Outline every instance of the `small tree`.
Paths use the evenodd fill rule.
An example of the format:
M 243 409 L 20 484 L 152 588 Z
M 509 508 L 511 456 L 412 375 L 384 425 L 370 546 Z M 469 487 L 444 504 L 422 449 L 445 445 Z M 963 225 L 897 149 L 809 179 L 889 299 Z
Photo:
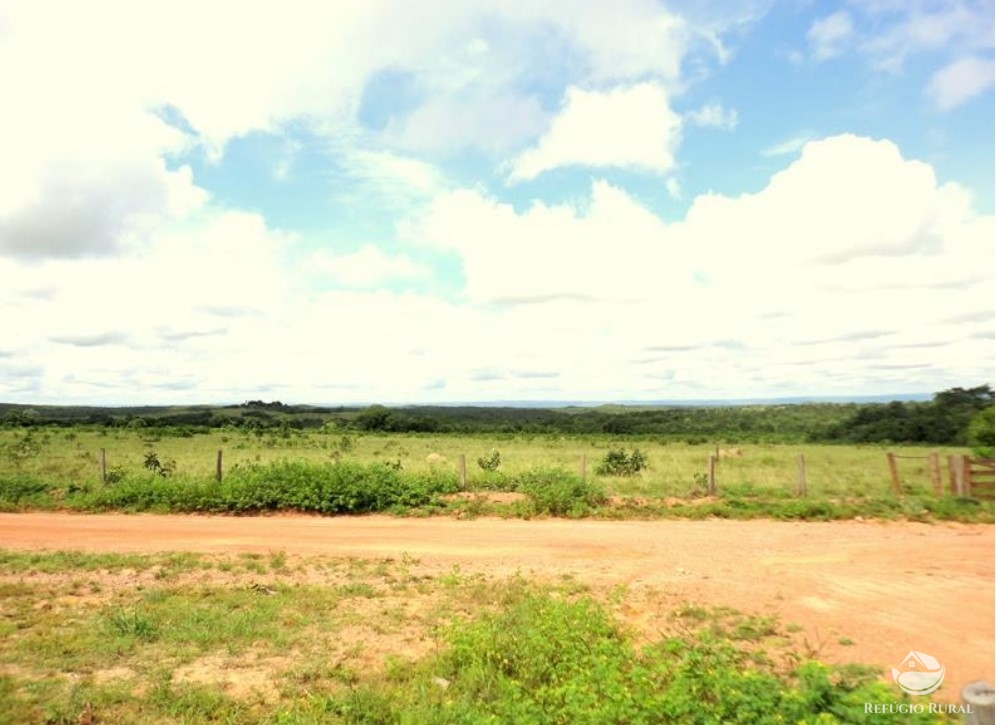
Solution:
M 175 471 L 176 465 L 175 461 L 170 460 L 162 463 L 155 451 L 149 451 L 145 454 L 144 467 L 149 470 L 153 471 L 164 478 L 170 476 Z

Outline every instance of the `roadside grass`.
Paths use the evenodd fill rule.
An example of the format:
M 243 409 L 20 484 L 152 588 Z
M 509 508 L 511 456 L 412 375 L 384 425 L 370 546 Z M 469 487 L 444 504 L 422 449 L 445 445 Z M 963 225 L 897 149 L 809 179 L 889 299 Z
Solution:
M 34 579 L 12 558 L 0 563 L 0 619 L 8 629 L 0 640 L 0 722 L 377 723 L 594 722 L 809 722 L 832 723 L 890 722 L 888 715 L 865 716 L 864 702 L 908 702 L 905 695 L 877 680 L 879 673 L 867 667 L 828 667 L 811 660 L 791 626 L 783 629 L 776 619 L 688 603 L 655 624 L 659 632 L 645 641 L 613 614 L 630 596 L 624 587 L 597 591 L 569 578 L 538 583 L 519 576 L 495 580 L 458 571 L 431 573 L 410 556 L 382 560 L 286 559 L 209 556 L 181 561 L 174 582 L 156 582 L 154 573 L 173 561 L 161 554 L 119 569 L 91 568 L 81 578 L 71 554 L 34 554 Z M 895 714 L 895 722 L 946 722 L 940 715 Z M 98 594 L 87 594 L 87 576 L 103 579 Z M 242 568 L 245 561 L 258 563 L 261 573 Z
M 33 432 L 28 455 L 0 458 L 0 512 L 44 509 L 238 513 L 290 510 L 331 514 L 382 511 L 406 515 L 593 516 L 833 519 L 860 517 L 993 522 L 993 502 L 935 495 L 925 459 L 898 459 L 902 492 L 892 493 L 885 457 L 886 449 L 905 456 L 948 455 L 966 451 L 950 448 L 767 444 L 741 445 L 742 457 L 721 458 L 716 467 L 717 496 L 705 498 L 706 459 L 724 442 L 692 445 L 681 441 L 613 437 L 447 436 L 423 434 L 363 435 L 293 430 L 259 436 L 237 430 L 169 436 L 167 431 L 51 428 Z M 612 448 L 638 448 L 646 454 L 649 468 L 629 477 L 596 475 L 598 463 Z M 456 460 L 466 455 L 468 492 L 519 492 L 526 500 L 496 504 L 483 497 L 443 500 L 459 488 Z M 809 495 L 803 499 L 795 496 L 797 454 L 805 454 Z M 165 477 L 143 466 L 149 452 L 165 463 L 176 462 L 172 474 Z M 109 483 L 101 484 L 98 474 L 98 450 L 107 450 Z M 474 461 L 500 450 L 499 469 L 483 470 Z M 223 449 L 225 474 L 220 484 L 213 479 L 217 450 Z M 0 448 L 12 445 L 23 432 L 0 429 Z M 444 458 L 433 464 L 426 460 L 432 452 Z M 580 475 L 582 455 L 587 476 Z

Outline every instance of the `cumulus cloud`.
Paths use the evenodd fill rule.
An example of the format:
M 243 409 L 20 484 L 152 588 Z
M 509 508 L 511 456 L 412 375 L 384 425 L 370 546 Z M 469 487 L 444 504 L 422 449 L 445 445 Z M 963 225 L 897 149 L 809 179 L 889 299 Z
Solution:
M 717 391 L 765 390 L 774 395 L 769 369 L 783 370 L 797 391 L 822 385 L 820 367 L 797 366 L 820 359 L 848 359 L 837 378 L 825 381 L 828 390 L 848 390 L 867 376 L 860 360 L 873 358 L 891 366 L 898 358 L 930 367 L 918 381 L 942 380 L 951 375 L 984 375 L 991 351 L 969 333 L 950 344 L 957 352 L 940 356 L 925 346 L 915 355 L 895 353 L 893 346 L 934 340 L 949 334 L 946 319 L 965 309 L 991 308 L 993 218 L 973 211 L 970 194 L 956 184 L 940 183 L 930 165 L 903 158 L 894 143 L 840 135 L 808 143 L 799 158 L 772 178 L 761 192 L 735 197 L 704 195 L 695 199 L 684 221 L 666 224 L 619 188 L 597 181 L 587 203 L 556 206 L 537 204 L 520 212 L 474 191 L 456 191 L 437 200 L 411 234 L 431 245 L 455 250 L 462 258 L 468 297 L 483 308 L 522 322 L 521 335 L 542 330 L 527 346 L 546 360 L 554 343 L 579 351 L 585 339 L 612 340 L 609 349 L 628 352 L 627 362 L 644 358 L 638 370 L 602 349 L 600 363 L 632 383 L 662 376 L 682 386 L 695 377 L 690 370 L 722 370 L 721 380 L 699 380 Z M 591 387 L 608 381 L 592 369 Z M 654 357 L 638 351 L 656 347 L 664 353 Z M 894 384 L 894 379 L 883 370 L 882 385 Z M 944 295 L 925 293 L 943 284 Z M 573 384 L 570 374 L 559 382 Z
M 15 0 L 0 7 L 0 67 L 32 70 L 4 76 L 4 128 L 0 138 L 0 338 L 5 346 L 0 395 L 55 401 L 228 402 L 262 394 L 309 403 L 479 399 L 481 370 L 494 372 L 488 398 L 668 397 L 667 390 L 709 390 L 709 396 L 854 388 L 902 379 L 899 364 L 918 365 L 918 388 L 991 369 L 992 217 L 977 214 L 965 189 L 938 181 L 929 165 L 904 159 L 892 143 L 852 137 L 794 139 L 789 152 L 802 154 L 754 194 L 694 198 L 686 218 L 666 221 L 618 183 L 595 180 L 586 198 L 546 204 L 509 191 L 513 205 L 434 163 L 449 147 L 514 157 L 502 173 L 519 182 L 570 166 L 652 172 L 672 194 L 680 194 L 675 159 L 683 123 L 731 128 L 737 111 L 712 102 L 682 118 L 671 109 L 697 46 L 709 62 L 728 58 L 715 26 L 694 27 L 652 0 L 481 3 L 287 2 L 277 12 L 263 4 L 182 0 L 156 9 L 116 0 L 96 6 Z M 435 249 L 308 253 L 316 244 L 206 191 L 190 169 L 224 162 L 228 142 L 260 131 L 289 141 L 269 172 L 289 189 L 305 165 L 327 161 L 347 189 L 331 212 L 374 208 L 352 241 L 376 238 L 402 214 L 405 240 Z M 393 69 L 414 79 L 411 103 L 365 126 L 356 119 L 372 78 Z M 925 48 L 965 41 L 965 57 L 986 56 L 957 13 L 933 36 L 896 9 L 873 11 Z M 381 290 L 386 285 L 422 289 L 441 277 L 424 258 L 463 272 L 445 296 Z M 899 49 L 857 32 L 828 41 L 857 46 L 883 66 Z M 954 107 L 973 84 L 952 70 L 933 96 Z M 286 137 L 296 123 L 326 151 L 319 161 Z M 814 362 L 839 360 L 830 376 Z M 940 13 L 920 2 L 920 16 Z
M 992 88 L 994 84 L 994 63 L 992 58 L 968 57 L 955 61 L 933 74 L 924 91 L 940 111 L 948 111 L 961 105 L 978 95 Z
M 661 173 L 667 172 L 675 165 L 674 152 L 680 137 L 682 119 L 670 108 L 668 96 L 663 87 L 654 83 L 643 83 L 602 92 L 587 91 L 577 88 L 568 88 L 562 110 L 553 120 L 548 130 L 535 147 L 524 152 L 512 162 L 509 181 L 528 181 L 545 172 L 564 166 L 619 167 Z

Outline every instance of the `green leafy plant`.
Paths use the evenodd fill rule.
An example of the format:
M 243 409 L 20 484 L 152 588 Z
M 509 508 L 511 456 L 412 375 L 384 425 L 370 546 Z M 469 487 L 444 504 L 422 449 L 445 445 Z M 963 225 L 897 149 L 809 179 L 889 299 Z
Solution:
M 596 468 L 596 473 L 600 475 L 627 476 L 632 476 L 647 468 L 648 464 L 646 456 L 641 450 L 635 449 L 629 454 L 622 448 L 609 450 Z
M 174 473 L 176 468 L 176 462 L 173 460 L 162 462 L 155 451 L 149 451 L 145 453 L 144 468 L 154 472 L 164 478 L 168 477 Z
M 487 455 L 477 459 L 477 463 L 480 468 L 485 471 L 497 471 L 501 464 L 501 454 L 496 448 Z

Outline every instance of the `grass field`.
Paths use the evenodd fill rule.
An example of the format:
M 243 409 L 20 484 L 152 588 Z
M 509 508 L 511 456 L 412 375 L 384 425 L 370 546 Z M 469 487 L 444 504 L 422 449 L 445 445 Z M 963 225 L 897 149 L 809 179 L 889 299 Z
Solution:
M 18 430 L 0 430 L 0 449 L 9 452 L 0 459 L 0 476 L 17 472 L 84 483 L 98 482 L 98 452 L 105 448 L 108 468 L 141 473 L 146 452 L 154 450 L 162 461 L 176 461 L 176 474 L 193 478 L 214 477 L 217 451 L 222 449 L 225 470 L 243 463 L 288 459 L 321 462 L 338 460 L 399 462 L 406 471 L 427 472 L 433 467 L 454 470 L 459 455 L 466 455 L 469 484 L 488 480 L 476 461 L 497 449 L 501 455 L 501 471 L 512 478 L 535 468 L 558 467 L 577 473 L 584 455 L 588 474 L 594 476 L 597 464 L 610 448 L 640 449 L 648 455 L 649 468 L 634 477 L 599 477 L 611 495 L 686 496 L 701 483 L 709 454 L 726 443 L 693 445 L 649 439 L 521 437 L 495 438 L 406 434 L 384 435 L 340 435 L 333 433 L 291 432 L 285 437 L 227 432 L 217 432 L 181 437 L 118 430 L 50 429 L 35 433 L 24 456 L 10 455 L 26 435 Z M 965 449 L 904 446 L 802 445 L 738 445 L 743 457 L 722 459 L 716 472 L 719 485 L 795 490 L 798 454 L 805 454 L 809 492 L 819 496 L 884 493 L 891 487 L 885 451 L 911 456 L 963 454 Z M 930 482 L 925 460 L 902 460 L 900 474 L 908 489 L 929 488 Z M 435 452 L 447 460 L 434 466 L 425 460 Z
M 437 495 L 457 490 L 457 460 L 465 455 L 468 490 L 516 491 L 527 478 L 538 488 L 546 478 L 559 476 L 565 485 L 579 488 L 584 465 L 587 504 L 573 508 L 574 515 L 590 515 L 605 495 L 617 505 L 610 515 L 658 515 L 664 501 L 669 501 L 667 515 L 768 515 L 793 518 L 845 517 L 857 514 L 992 521 L 993 502 L 967 502 L 934 495 L 925 456 L 967 453 L 964 449 L 835 445 L 739 445 L 742 456 L 719 459 L 715 475 L 720 504 L 693 511 L 681 503 L 705 497 L 708 456 L 726 443 L 694 445 L 663 440 L 602 437 L 481 437 L 420 434 L 349 434 L 285 430 L 281 435 L 225 431 L 183 436 L 150 430 L 52 428 L 34 430 L 0 429 L 0 506 L 9 510 L 27 507 L 106 507 L 145 508 L 147 504 L 118 503 L 82 504 L 73 492 L 100 494 L 99 457 L 105 451 L 109 487 L 124 479 L 160 481 L 145 465 L 151 453 L 175 481 L 189 481 L 205 486 L 214 479 L 218 450 L 222 450 L 225 479 L 249 468 L 285 461 L 302 466 L 330 466 L 334 461 L 368 467 L 386 463 L 401 479 L 418 478 L 423 503 L 409 501 L 406 506 L 422 506 L 432 499 L 435 512 L 511 515 L 562 514 L 571 506 L 503 506 L 484 499 L 439 503 Z M 643 451 L 648 467 L 633 476 L 598 475 L 598 466 L 609 450 Z M 44 495 L 9 499 L 3 497 L 4 480 L 49 487 Z M 217 504 L 166 506 L 161 510 L 251 510 L 295 507 L 280 503 L 217 508 Z M 885 451 L 912 457 L 900 459 L 901 496 L 892 493 Z M 805 458 L 808 493 L 805 506 L 795 499 L 799 454 Z M 498 451 L 501 463 L 497 471 L 484 471 L 477 460 Z M 859 502 L 836 512 L 815 503 Z M 724 505 L 736 497 L 741 504 Z
M 828 668 L 817 661 L 819 653 L 793 623 L 690 604 L 657 621 L 652 635 L 629 628 L 616 615 L 626 607 L 627 590 L 591 588 L 569 577 L 550 582 L 426 570 L 408 555 L 378 560 L 290 557 L 279 551 L 265 555 L 0 553 L 0 723 L 289 723 L 682 722 L 867 722 L 864 702 L 909 702 L 901 692 L 876 680 L 879 673 L 860 667 Z M 931 712 L 875 716 L 874 722 L 955 722 Z

